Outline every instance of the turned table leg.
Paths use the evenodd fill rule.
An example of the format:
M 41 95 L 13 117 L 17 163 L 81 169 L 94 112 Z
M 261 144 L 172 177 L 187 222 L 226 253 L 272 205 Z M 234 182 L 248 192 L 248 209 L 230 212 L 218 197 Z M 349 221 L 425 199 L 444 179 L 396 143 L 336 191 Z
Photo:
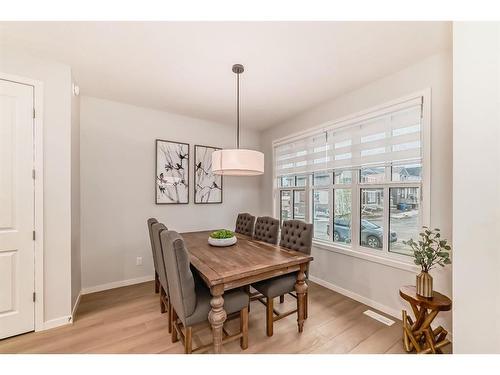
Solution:
M 226 311 L 223 309 L 224 300 L 222 296 L 224 291 L 223 285 L 218 285 L 211 288 L 212 298 L 210 302 L 211 306 L 211 311 L 209 312 L 208 319 L 210 323 L 212 328 L 213 340 L 213 349 L 215 354 L 219 354 L 221 352 L 223 331 L 223 325 L 227 317 Z
M 297 296 L 297 306 L 298 316 L 297 320 L 298 324 L 298 331 L 301 332 L 303 331 L 303 326 L 305 318 L 305 311 L 306 295 L 308 287 L 305 281 L 305 275 L 306 265 L 301 265 L 298 273 L 297 274 L 297 279 L 295 285 L 295 289 Z

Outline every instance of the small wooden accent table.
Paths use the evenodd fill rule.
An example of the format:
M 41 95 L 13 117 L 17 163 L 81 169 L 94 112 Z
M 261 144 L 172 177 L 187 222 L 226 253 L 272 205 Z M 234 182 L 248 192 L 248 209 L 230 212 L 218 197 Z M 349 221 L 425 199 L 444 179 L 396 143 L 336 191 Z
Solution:
M 249 237 L 236 233 L 238 241 L 235 245 L 227 247 L 213 247 L 208 244 L 208 236 L 212 231 L 181 233 L 191 257 L 190 262 L 197 270 L 203 280 L 210 289 L 212 297 L 211 302 L 211 310 L 207 318 L 212 326 L 213 340 L 213 353 L 221 353 L 223 325 L 227 317 L 224 307 L 224 301 L 223 297 L 224 291 L 248 285 L 255 282 L 294 272 L 298 273 L 295 288 L 297 295 L 298 319 L 297 318 L 298 331 L 302 332 L 305 319 L 305 309 L 307 286 L 305 279 L 305 273 L 313 257 L 300 252 L 290 250 L 286 248 L 257 241 Z
M 429 298 L 421 297 L 416 294 L 416 288 L 413 286 L 405 286 L 400 289 L 400 296 L 410 303 L 412 309 L 416 319 L 414 323 L 405 310 L 402 311 L 403 329 L 403 339 L 405 350 L 410 353 L 414 348 L 417 353 L 425 354 L 432 353 L 438 353 L 442 354 L 442 348 L 451 342 L 446 338 L 448 332 L 441 326 L 432 330 L 431 323 L 440 311 L 447 311 L 451 310 L 452 302 L 449 298 L 437 292 L 433 291 L 433 297 Z

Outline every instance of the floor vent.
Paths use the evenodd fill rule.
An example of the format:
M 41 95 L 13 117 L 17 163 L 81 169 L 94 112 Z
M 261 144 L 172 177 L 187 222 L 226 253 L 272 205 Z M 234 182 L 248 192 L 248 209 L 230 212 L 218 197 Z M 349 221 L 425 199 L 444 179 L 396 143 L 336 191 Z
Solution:
M 391 326 L 396 322 L 386 317 L 371 310 L 367 310 L 363 313 L 366 315 L 388 326 Z

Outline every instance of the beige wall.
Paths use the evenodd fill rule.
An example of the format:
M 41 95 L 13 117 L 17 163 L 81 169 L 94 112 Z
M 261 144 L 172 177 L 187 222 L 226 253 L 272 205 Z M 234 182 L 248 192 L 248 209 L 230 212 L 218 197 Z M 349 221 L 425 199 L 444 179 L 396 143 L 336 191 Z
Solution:
M 453 65 L 454 133 L 453 137 L 454 157 L 453 184 L 454 188 L 453 207 L 453 235 L 454 239 L 453 272 L 454 320 L 453 349 L 455 353 L 500 353 L 500 261 L 498 236 L 500 225 L 500 118 L 500 23 L 492 23 L 454 22 Z
M 431 87 L 432 93 L 431 141 L 432 145 L 431 168 L 431 225 L 442 229 L 443 236 L 451 240 L 452 230 L 452 59 L 450 50 L 415 63 L 405 69 L 327 102 L 298 116 L 271 128 L 261 134 L 261 146 L 266 155 L 266 171 L 262 184 L 262 200 L 261 211 L 265 214 L 272 214 L 273 202 L 272 159 L 272 141 L 293 133 L 323 124 L 411 94 Z M 403 304 L 398 295 L 398 289 L 402 285 L 415 283 L 415 271 L 408 271 L 314 247 L 313 252 L 315 259 L 311 267 L 311 275 L 350 295 L 398 317 Z M 451 268 L 433 271 L 436 289 L 446 294 L 451 295 Z M 451 314 L 443 314 L 446 326 L 451 327 Z
M 80 99 L 73 94 L 71 98 L 71 305 L 73 310 L 76 302 L 81 290 L 81 264 L 80 241 Z
M 260 198 L 260 177 L 224 177 L 223 204 L 198 205 L 193 204 L 193 160 L 190 161 L 190 203 L 186 205 L 156 205 L 154 181 L 155 171 L 155 139 L 166 139 L 189 143 L 192 158 L 194 143 L 226 148 L 235 146 L 235 128 L 206 121 L 90 97 L 82 96 L 81 102 L 81 194 L 82 288 L 86 291 L 118 285 L 129 280 L 136 281 L 153 277 L 153 267 L 146 220 L 152 216 L 165 223 L 169 228 L 177 231 L 204 230 L 216 228 L 234 228 L 237 213 L 246 211 L 258 214 Z M 258 135 L 253 132 L 242 132 L 242 147 L 259 147 Z M 136 266 L 136 257 L 143 257 L 143 266 Z
M 69 66 L 53 62 L 48 62 L 17 51 L 8 50 L 0 45 L 0 71 L 6 73 L 36 80 L 43 82 L 43 97 L 44 105 L 43 109 L 44 185 L 44 303 L 44 321 L 51 325 L 66 321 L 71 312 L 71 71 Z

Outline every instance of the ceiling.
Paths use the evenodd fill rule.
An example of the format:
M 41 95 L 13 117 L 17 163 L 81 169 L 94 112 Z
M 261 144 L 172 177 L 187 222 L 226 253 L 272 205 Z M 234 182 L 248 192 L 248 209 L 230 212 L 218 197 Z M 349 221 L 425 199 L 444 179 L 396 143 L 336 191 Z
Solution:
M 235 63 L 241 63 L 246 67 L 241 79 L 241 127 L 264 129 L 294 116 L 327 100 L 401 69 L 417 61 L 451 47 L 451 23 L 447 22 L 0 22 L 0 44 L 28 50 L 35 55 L 69 64 L 83 95 L 95 96 L 229 124 L 235 124 L 235 77 L 230 68 Z

